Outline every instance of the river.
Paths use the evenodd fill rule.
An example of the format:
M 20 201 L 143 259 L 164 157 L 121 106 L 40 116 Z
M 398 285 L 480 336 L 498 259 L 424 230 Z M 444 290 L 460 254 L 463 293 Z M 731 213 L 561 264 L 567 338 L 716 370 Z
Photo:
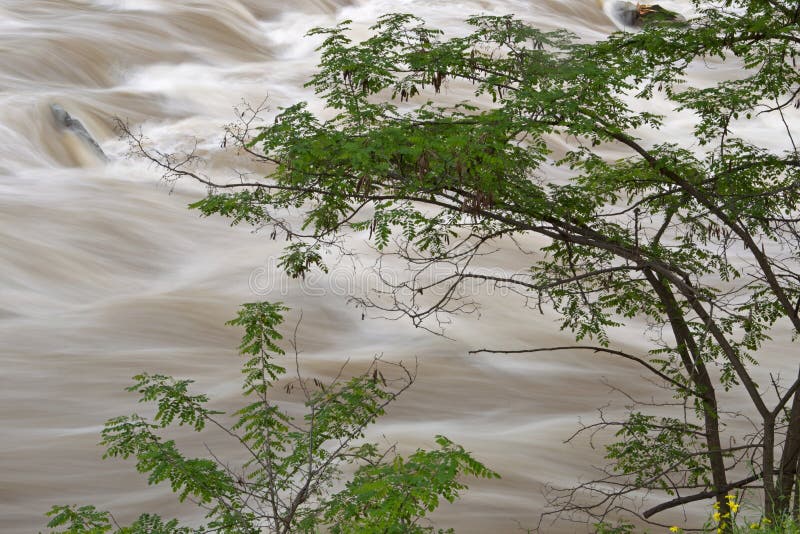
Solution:
M 361 310 L 347 304 L 347 293 L 363 287 L 359 269 L 350 268 L 352 284 L 332 287 L 330 278 L 317 277 L 303 285 L 282 279 L 273 262 L 283 243 L 215 218 L 201 219 L 185 207 L 204 192 L 193 183 L 165 184 L 154 167 L 126 156 L 126 143 L 115 134 L 111 117 L 122 117 L 166 151 L 197 140 L 199 152 L 208 157 L 207 172 L 223 174 L 236 164 L 234 155 L 221 149 L 222 126 L 232 120 L 236 104 L 267 99 L 272 109 L 314 96 L 301 86 L 315 67 L 315 41 L 301 38 L 309 28 L 348 18 L 361 33 L 380 13 L 408 10 L 454 32 L 463 27 L 462 17 L 470 13 L 515 14 L 546 29 L 566 27 L 585 39 L 599 39 L 616 28 L 595 0 L 468 0 L 456 2 L 412 0 L 0 0 L 0 419 L 0 530 L 7 533 L 43 530 L 46 511 L 54 504 L 93 503 L 127 522 L 143 511 L 182 515 L 193 510 L 173 502 L 168 487 L 149 488 L 130 462 L 102 460 L 98 434 L 105 419 L 137 409 L 134 397 L 123 391 L 133 374 L 146 370 L 193 378 L 220 406 L 235 407 L 238 394 L 237 330 L 223 325 L 243 302 L 261 298 L 283 301 L 292 308 L 290 327 L 303 312 L 299 341 L 306 373 L 329 375 L 349 356 L 354 370 L 378 354 L 391 361 L 419 362 L 419 378 L 411 391 L 396 404 L 374 432 L 406 449 L 432 445 L 434 434 L 446 434 L 503 476 L 501 480 L 475 483 L 458 504 L 443 506 L 435 517 L 438 525 L 455 527 L 459 533 L 516 532 L 536 526 L 546 485 L 567 485 L 589 475 L 602 456 L 584 441 L 563 444 L 582 419 L 591 421 L 596 409 L 619 397 L 605 384 L 634 385 L 642 373 L 627 364 L 578 352 L 530 356 L 468 356 L 466 351 L 487 346 L 510 348 L 571 344 L 552 316 L 523 312 L 507 298 L 484 298 L 481 313 L 454 319 L 444 339 L 401 321 L 361 318 Z M 57 102 L 85 124 L 112 161 L 103 166 L 76 139 L 56 129 L 48 106 Z M 620 333 L 618 346 L 634 351 L 643 346 L 637 329 Z M 544 532 L 586 532 L 586 526 L 563 523 L 547 526 Z M 689 119 L 675 116 L 666 129 L 678 135 Z M 224 456 L 233 444 L 211 437 L 216 452 Z M 254 280 L 270 284 L 271 293 L 254 295 Z M 511 268 L 518 266 L 510 250 L 497 256 Z M 688 1 L 663 3 L 688 14 Z

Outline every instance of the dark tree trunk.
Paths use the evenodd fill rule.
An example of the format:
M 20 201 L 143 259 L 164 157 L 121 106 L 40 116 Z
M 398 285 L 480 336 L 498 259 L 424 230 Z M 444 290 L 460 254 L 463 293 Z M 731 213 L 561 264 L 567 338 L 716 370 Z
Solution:
M 798 452 L 800 452 L 800 393 L 795 392 L 789 414 L 788 428 L 780 463 L 780 474 L 777 505 L 780 513 L 785 515 L 790 512 L 792 495 L 798 473 L 797 474 L 798 460 Z M 795 515 L 798 509 L 795 505 Z
M 700 349 L 686 323 L 682 312 L 667 282 L 650 271 L 645 271 L 646 276 L 662 302 L 678 345 L 678 351 L 685 369 L 700 397 L 704 419 L 705 434 L 713 485 L 715 489 L 728 487 L 727 474 L 721 445 L 718 412 L 718 406 L 714 386 L 700 353 Z M 731 531 L 731 518 L 730 504 L 724 492 L 719 492 L 716 497 L 717 509 L 720 515 L 719 532 L 726 533 Z

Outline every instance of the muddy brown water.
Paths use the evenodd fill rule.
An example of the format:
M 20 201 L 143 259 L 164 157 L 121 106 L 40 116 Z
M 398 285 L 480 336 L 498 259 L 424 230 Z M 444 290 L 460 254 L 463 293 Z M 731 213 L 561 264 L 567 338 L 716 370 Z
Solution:
M 412 327 L 407 321 L 361 320 L 361 311 L 347 304 L 348 293 L 362 290 L 369 282 L 359 267 L 336 271 L 347 280 L 331 291 L 331 278 L 318 277 L 304 286 L 286 281 L 273 265 L 282 243 L 216 219 L 200 219 L 185 206 L 204 192 L 193 184 L 164 185 L 154 169 L 139 161 L 124 159 L 125 144 L 116 138 L 110 118 L 118 115 L 143 128 L 156 145 L 169 149 L 197 138 L 214 172 L 223 173 L 235 162 L 219 149 L 221 126 L 233 118 L 232 108 L 243 99 L 256 103 L 268 95 L 272 108 L 313 96 L 301 85 L 315 66 L 314 42 L 300 37 L 311 27 L 350 18 L 361 32 L 382 12 L 409 10 L 455 32 L 464 27 L 461 18 L 469 13 L 516 14 L 548 29 L 566 27 L 586 39 L 598 39 L 616 29 L 599 2 L 583 0 L 348 1 L 344 0 L 4 0 L 0 5 L 0 268 L 0 531 L 11 533 L 43 530 L 43 513 L 55 504 L 93 503 L 127 522 L 143 511 L 192 516 L 192 508 L 176 505 L 167 487 L 149 488 L 130 462 L 100 460 L 99 431 L 105 419 L 137 409 L 133 397 L 122 391 L 133 374 L 146 370 L 193 378 L 220 406 L 235 407 L 238 394 L 237 331 L 222 324 L 234 315 L 239 303 L 259 298 L 280 299 L 293 308 L 290 325 L 303 313 L 299 337 L 305 372 L 329 377 L 349 357 L 354 373 L 377 353 L 391 361 L 419 362 L 419 380 L 373 432 L 407 449 L 431 445 L 434 434 L 446 434 L 504 476 L 501 480 L 475 483 L 458 504 L 443 506 L 434 519 L 463 533 L 514 532 L 536 525 L 546 484 L 565 485 L 588 476 L 601 457 L 585 441 L 563 444 L 582 418 L 590 421 L 597 408 L 619 398 L 604 381 L 641 393 L 638 370 L 621 362 L 574 352 L 526 356 L 468 356 L 466 351 L 487 346 L 509 348 L 571 344 L 570 335 L 560 332 L 553 316 L 526 311 L 515 297 L 483 296 L 481 313 L 454 319 L 445 339 Z M 57 101 L 91 130 L 113 162 L 102 167 L 77 140 L 54 126 L 48 106 Z M 640 327 L 619 330 L 618 346 L 634 351 L 643 347 Z M 494 261 L 511 269 L 525 266 L 510 248 L 501 250 Z M 208 441 L 220 455 L 236 455 L 234 445 L 213 434 Z M 546 526 L 545 532 L 586 532 L 587 526 L 562 523 Z M 675 116 L 666 128 L 679 136 L 691 118 Z M 752 135 L 769 135 L 770 125 L 753 121 Z M 269 295 L 254 294 L 253 281 L 267 283 Z M 688 14 L 688 2 L 672 2 L 668 6 Z M 698 69 L 697 80 L 723 75 Z M 784 365 L 778 354 L 769 362 L 775 369 Z

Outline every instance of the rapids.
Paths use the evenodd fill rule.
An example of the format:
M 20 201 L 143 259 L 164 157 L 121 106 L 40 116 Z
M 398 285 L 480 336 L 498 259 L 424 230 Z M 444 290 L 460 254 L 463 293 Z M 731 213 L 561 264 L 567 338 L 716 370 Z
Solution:
M 149 488 L 130 462 L 100 461 L 99 431 L 105 419 L 137 409 L 133 396 L 123 391 L 133 374 L 145 370 L 193 378 L 221 407 L 236 407 L 240 364 L 235 353 L 239 332 L 223 325 L 243 302 L 261 298 L 283 301 L 293 308 L 287 329 L 304 313 L 298 337 L 306 374 L 332 375 L 348 356 L 354 371 L 374 356 L 419 363 L 419 380 L 374 431 L 406 449 L 430 445 L 436 433 L 463 444 L 504 478 L 474 484 L 459 503 L 443 506 L 435 517 L 440 526 L 454 526 L 459 533 L 521 532 L 520 527 L 534 527 L 545 502 L 542 492 L 547 484 L 566 485 L 588 475 L 601 456 L 584 441 L 564 445 L 563 440 L 611 399 L 624 403 L 605 383 L 634 385 L 642 373 L 620 361 L 578 353 L 525 356 L 468 356 L 466 351 L 487 346 L 506 348 L 571 344 L 570 335 L 559 331 L 552 316 L 525 313 L 507 298 L 484 298 L 482 313 L 455 319 L 446 332 L 453 341 L 413 328 L 407 321 L 361 320 L 361 311 L 347 304 L 347 293 L 363 287 L 359 267 L 349 267 L 351 286 L 330 292 L 330 279 L 320 276 L 302 286 L 282 279 L 273 262 L 283 243 L 215 218 L 201 220 L 185 206 L 204 192 L 192 183 L 164 184 L 155 168 L 125 157 L 127 145 L 116 137 L 111 118 L 121 116 L 166 150 L 198 140 L 200 152 L 209 157 L 207 172 L 223 174 L 236 164 L 233 156 L 219 149 L 223 124 L 232 121 L 234 105 L 268 99 L 272 109 L 314 96 L 301 86 L 315 66 L 315 41 L 301 38 L 309 28 L 348 18 L 362 31 L 382 12 L 411 11 L 442 27 L 457 30 L 468 13 L 516 14 L 546 29 L 565 27 L 590 41 L 616 30 L 602 3 L 588 0 L 465 0 L 457 2 L 410 0 L 5 0 L 0 3 L 0 442 L 0 530 L 9 534 L 43 530 L 46 512 L 53 504 L 92 503 L 127 522 L 145 510 L 171 515 L 197 512 L 174 502 L 167 487 Z M 79 140 L 56 127 L 49 105 L 60 104 L 92 133 L 112 162 L 102 165 Z M 620 348 L 641 348 L 640 329 L 620 332 Z M 692 118 L 675 116 L 666 129 L 678 136 Z M 586 526 L 565 524 L 547 526 L 544 532 L 583 532 Z M 517 269 L 520 259 L 508 248 L 495 261 Z M 222 457 L 234 444 L 212 436 L 210 443 Z M 689 2 L 663 2 L 665 6 L 688 15 Z M 751 135 L 763 135 L 770 126 L 754 121 Z M 700 71 L 697 79 L 721 73 Z

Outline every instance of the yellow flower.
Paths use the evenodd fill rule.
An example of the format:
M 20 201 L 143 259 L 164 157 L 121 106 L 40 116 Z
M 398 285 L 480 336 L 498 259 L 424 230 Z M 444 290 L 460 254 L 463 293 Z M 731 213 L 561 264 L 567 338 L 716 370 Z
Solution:
M 719 509 L 719 503 L 717 502 L 715 502 L 713 506 L 714 509 L 717 510 Z
M 754 530 L 759 528 L 759 524 L 757 523 L 754 523 L 750 524 L 750 529 L 752 529 Z
M 772 522 L 767 518 L 766 517 L 762 519 L 762 523 L 766 524 L 770 524 Z
M 740 506 L 738 503 L 733 502 L 729 502 L 729 506 L 731 510 L 732 513 L 736 513 L 738 510 Z
M 680 527 L 676 526 L 671 526 L 673 527 L 670 527 L 669 531 L 674 533 L 678 533 L 681 531 Z
M 726 495 L 726 499 L 730 502 L 730 501 L 734 501 L 736 499 L 736 495 L 730 494 L 728 495 Z
M 720 520 L 721 516 L 719 512 L 715 512 L 713 515 L 713 519 L 716 523 L 717 522 Z

